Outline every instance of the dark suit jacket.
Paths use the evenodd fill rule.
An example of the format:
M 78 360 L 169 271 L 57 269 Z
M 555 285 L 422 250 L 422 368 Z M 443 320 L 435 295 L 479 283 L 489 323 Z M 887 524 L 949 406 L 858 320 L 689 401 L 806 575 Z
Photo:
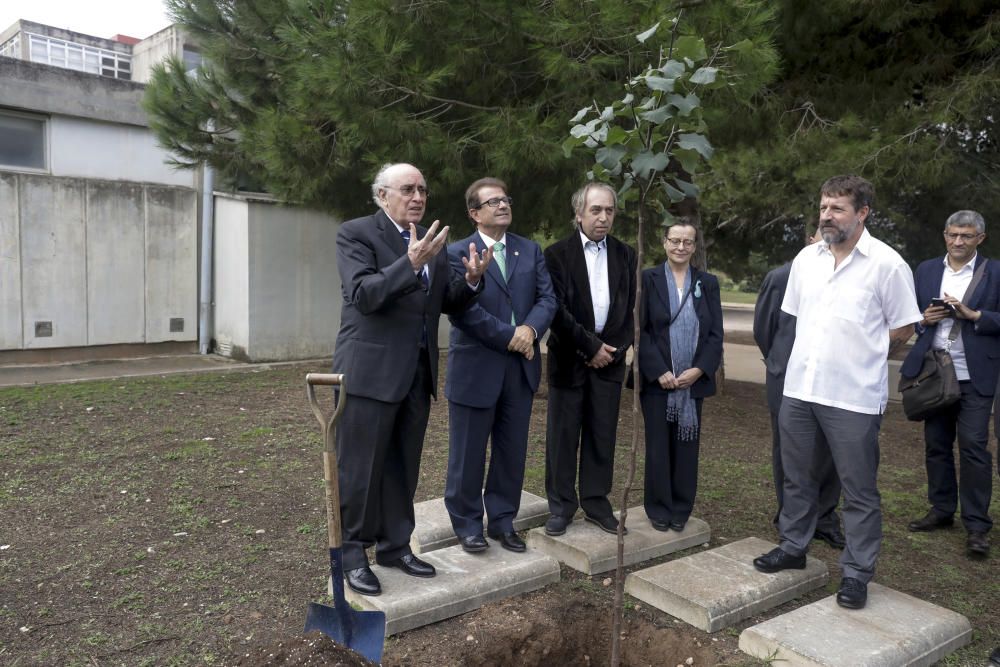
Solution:
M 467 406 L 481 408 L 493 406 L 500 395 L 508 356 L 515 353 L 521 362 L 527 381 L 533 393 L 538 389 L 541 373 L 540 340 L 552 321 L 557 305 L 541 249 L 537 243 L 508 232 L 505 249 L 508 279 L 504 280 L 495 259 L 488 267 L 484 277 L 485 287 L 481 295 L 470 308 L 450 316 L 451 330 L 445 393 L 449 400 Z M 516 327 L 510 323 L 512 311 L 518 325 L 529 324 L 537 334 L 534 357 L 530 362 L 520 354 L 506 350 Z M 469 243 L 474 243 L 480 252 L 486 248 L 481 237 L 477 231 L 470 236 L 449 246 L 448 253 L 453 268 L 463 267 L 461 259 L 468 256 Z
M 996 261 L 989 260 L 980 253 L 973 268 L 978 268 L 983 261 L 987 263 L 982 280 L 970 298 L 963 300 L 969 307 L 982 313 L 982 317 L 976 323 L 966 322 L 961 333 L 970 378 L 976 391 L 983 396 L 992 396 L 996 387 L 998 374 L 1000 370 L 1000 268 Z M 943 275 L 943 256 L 921 262 L 914 275 L 917 304 L 926 310 L 932 298 L 939 297 Z M 913 377 L 919 374 L 925 353 L 931 348 L 937 324 L 919 330 L 918 338 L 905 359 L 900 371 L 904 377 Z
M 782 399 L 784 376 L 794 341 L 795 335 L 796 318 L 780 309 L 787 285 L 791 267 L 790 262 L 772 270 L 765 276 L 760 289 L 754 311 L 753 335 L 756 343 L 764 357 L 767 375 L 766 380 L 768 404 L 770 412 L 776 413 L 780 407 Z
M 343 300 L 340 326 L 333 358 L 333 372 L 346 374 L 347 393 L 387 402 L 397 402 L 403 399 L 412 384 L 425 330 L 427 334 L 427 350 L 433 382 L 432 393 L 436 395 L 438 364 L 437 328 L 441 312 L 451 313 L 463 310 L 477 295 L 465 282 L 463 266 L 460 274 L 452 271 L 445 252 L 440 252 L 428 266 L 430 284 L 425 293 L 408 259 L 406 245 L 397 228 L 382 210 L 372 215 L 348 221 L 341 226 L 336 241 L 338 269 L 341 279 Z M 423 237 L 427 229 L 418 226 L 418 237 Z
M 644 270 L 642 277 L 642 303 L 640 329 L 639 364 L 643 392 L 666 393 L 670 391 L 659 387 L 658 378 L 673 368 L 669 340 L 669 325 L 670 315 L 668 287 L 663 264 Z M 702 398 L 713 395 L 716 390 L 715 375 L 721 362 L 723 350 L 723 327 L 720 289 L 716 276 L 693 268 L 693 284 L 701 283 L 701 296 L 697 297 L 692 293 L 689 298 L 694 304 L 699 323 L 699 334 L 692 365 L 702 370 L 703 374 L 691 387 L 691 397 Z
M 548 378 L 551 385 L 568 387 L 582 385 L 589 370 L 586 364 L 597 352 L 603 343 L 618 348 L 613 362 L 604 368 L 596 370 L 597 375 L 605 379 L 620 382 L 624 379 L 626 351 L 634 341 L 634 323 L 633 314 L 636 279 L 636 252 L 629 246 L 610 236 L 606 237 L 610 305 L 605 325 L 601 334 L 595 334 L 595 318 L 585 255 L 579 231 L 575 230 L 568 238 L 558 241 L 547 248 L 544 254 L 559 306 L 551 325 L 548 341 Z

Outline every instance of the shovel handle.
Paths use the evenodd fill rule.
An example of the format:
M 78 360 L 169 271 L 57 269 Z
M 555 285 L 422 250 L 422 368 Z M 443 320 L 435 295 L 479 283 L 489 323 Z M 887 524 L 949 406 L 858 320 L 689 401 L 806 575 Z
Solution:
M 341 549 L 342 543 L 338 473 L 338 469 L 334 425 L 343 412 L 346 401 L 346 386 L 344 374 L 332 374 L 310 373 L 306 375 L 307 395 L 312 409 L 323 430 L 324 440 L 323 454 L 329 545 L 330 549 Z M 314 387 L 318 386 L 332 386 L 338 389 L 334 391 L 334 410 L 328 416 L 317 400 Z

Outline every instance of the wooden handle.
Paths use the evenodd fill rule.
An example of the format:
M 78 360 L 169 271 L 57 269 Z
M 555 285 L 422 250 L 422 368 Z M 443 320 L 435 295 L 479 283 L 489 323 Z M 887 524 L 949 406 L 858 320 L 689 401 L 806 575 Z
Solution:
M 306 381 L 308 385 L 337 386 L 343 384 L 344 374 L 313 373 L 309 373 L 306 377 Z
M 342 543 L 339 489 L 334 425 L 342 413 L 346 402 L 346 387 L 344 374 L 331 374 L 309 373 L 306 377 L 308 399 L 312 409 L 323 430 L 324 442 L 323 459 L 329 545 L 330 549 L 341 549 Z M 338 387 L 334 392 L 334 408 L 330 415 L 326 413 L 317 400 L 314 387 L 318 385 Z

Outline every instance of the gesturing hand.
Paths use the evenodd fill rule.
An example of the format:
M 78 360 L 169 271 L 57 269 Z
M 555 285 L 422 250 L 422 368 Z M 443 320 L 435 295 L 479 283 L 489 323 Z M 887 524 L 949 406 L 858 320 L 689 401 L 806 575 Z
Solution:
M 469 243 L 469 258 L 462 257 L 462 262 L 466 269 L 465 280 L 471 285 L 476 285 L 484 274 L 493 257 L 493 251 L 491 247 L 484 250 L 481 254 L 476 252 L 476 248 L 474 243 Z
M 409 226 L 410 238 L 407 254 L 414 271 L 419 271 L 436 256 L 445 245 L 449 229 L 446 225 L 440 232 L 436 232 L 440 221 L 435 220 L 423 238 L 418 239 L 416 227 L 412 222 Z

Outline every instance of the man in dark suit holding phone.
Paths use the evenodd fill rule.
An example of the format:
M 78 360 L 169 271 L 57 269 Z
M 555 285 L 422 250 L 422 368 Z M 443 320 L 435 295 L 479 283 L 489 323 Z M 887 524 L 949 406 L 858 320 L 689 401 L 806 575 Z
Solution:
M 634 339 L 633 309 L 635 304 L 637 255 L 633 248 L 610 236 L 617 205 L 616 191 L 605 183 L 589 182 L 573 194 L 574 232 L 545 249 L 545 258 L 559 305 L 551 326 L 548 342 L 548 376 L 549 386 L 546 443 L 546 492 L 551 516 L 544 527 L 548 535 L 562 535 L 580 506 L 587 520 L 609 533 L 617 532 L 618 523 L 608 498 L 613 478 L 614 456 L 621 390 L 626 371 L 625 356 Z M 579 457 L 579 497 L 576 489 Z
M 900 372 L 905 378 L 919 375 L 925 354 L 931 348 L 949 350 L 961 389 L 961 397 L 958 402 L 928 417 L 924 428 L 929 510 L 925 516 L 909 523 L 908 530 L 924 532 L 950 527 L 957 508 L 961 505 L 961 518 L 967 533 L 966 550 L 970 557 L 986 557 L 989 553 L 989 533 L 993 523 L 988 514 L 992 488 L 992 460 L 987 447 L 989 421 L 1000 364 L 1000 273 L 994 262 L 978 254 L 977 248 L 985 238 L 985 221 L 976 211 L 958 211 L 948 218 L 944 230 L 947 255 L 922 262 L 914 275 L 918 304 L 927 304 L 922 321 L 917 324 L 918 339 L 904 361 Z M 953 448 L 957 436 L 959 451 L 959 474 L 956 482 Z M 950 336 L 954 327 L 962 327 L 957 336 Z

